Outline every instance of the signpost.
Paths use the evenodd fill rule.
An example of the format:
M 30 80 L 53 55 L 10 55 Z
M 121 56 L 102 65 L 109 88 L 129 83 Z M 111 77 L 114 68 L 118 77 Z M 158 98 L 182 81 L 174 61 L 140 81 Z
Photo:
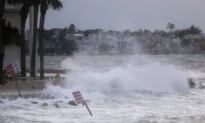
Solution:
M 90 115 L 93 116 L 86 102 L 83 98 L 83 97 L 80 92 L 81 91 L 77 91 L 72 93 L 74 97 L 76 102 L 78 103 L 76 104 L 81 104 L 85 105 Z
M 21 73 L 20 72 L 21 70 L 20 65 L 18 61 L 13 61 L 13 63 L 8 65 L 7 65 L 6 69 L 7 75 L 13 79 L 14 79 L 15 83 L 16 83 L 16 87 L 18 90 L 19 96 L 21 96 L 20 87 L 19 89 L 18 83 L 16 79 L 15 74 Z

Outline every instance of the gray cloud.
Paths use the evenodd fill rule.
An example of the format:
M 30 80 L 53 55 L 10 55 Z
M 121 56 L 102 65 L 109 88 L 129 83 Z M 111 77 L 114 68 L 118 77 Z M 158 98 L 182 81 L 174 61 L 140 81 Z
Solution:
M 193 24 L 199 26 L 205 31 L 205 0 L 63 0 L 64 8 L 60 11 L 55 11 L 49 10 L 46 16 L 46 20 L 45 27 L 48 28 L 52 28 L 69 26 L 71 23 L 75 24 L 78 28 L 82 29 L 95 28 L 100 28 L 121 30 L 128 29 L 137 29 L 141 28 L 145 29 L 166 29 L 166 24 L 170 21 L 176 25 L 176 27 L 181 28 L 187 27 Z

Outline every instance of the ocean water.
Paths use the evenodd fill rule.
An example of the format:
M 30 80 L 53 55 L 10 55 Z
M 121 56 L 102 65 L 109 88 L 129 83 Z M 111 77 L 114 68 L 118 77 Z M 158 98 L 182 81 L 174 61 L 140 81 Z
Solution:
M 205 75 L 204 71 L 205 65 L 205 59 L 203 55 L 121 55 L 91 55 L 77 55 L 73 57 L 55 57 L 53 61 L 47 57 L 45 58 L 56 66 L 63 68 L 71 69 L 72 72 L 65 74 L 66 79 L 61 81 L 61 86 L 54 86 L 48 84 L 41 94 L 41 98 L 35 98 L 11 100 L 2 99 L 3 103 L 0 106 L 0 119 L 1 123 L 201 123 L 205 122 L 205 90 L 198 88 L 198 83 L 203 82 Z M 93 115 L 92 118 L 89 114 L 85 107 L 81 105 L 75 106 L 68 105 L 68 101 L 73 100 L 72 91 L 81 91 L 83 97 L 88 101 L 87 103 Z M 187 81 L 191 77 L 197 84 L 196 89 L 190 89 L 188 86 Z M 52 99 L 44 98 L 46 96 L 52 96 Z M 49 106 L 41 106 L 46 102 Z M 47 67 L 52 67 L 53 65 L 46 64 Z M 37 104 L 33 104 L 30 102 L 37 102 Z M 59 107 L 54 106 L 57 103 Z

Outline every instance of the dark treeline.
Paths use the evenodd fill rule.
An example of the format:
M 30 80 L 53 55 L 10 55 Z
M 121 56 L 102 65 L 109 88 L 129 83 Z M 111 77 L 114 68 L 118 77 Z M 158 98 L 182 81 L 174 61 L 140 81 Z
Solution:
M 62 29 L 58 28 L 55 29 L 45 30 L 43 40 L 45 47 L 44 51 L 46 55 L 71 55 L 75 52 L 79 50 L 79 47 L 86 43 L 91 45 L 91 38 L 96 35 L 102 34 L 110 37 L 111 36 L 120 37 L 119 39 L 123 39 L 123 41 L 118 40 L 118 44 L 126 46 L 126 38 L 121 38 L 124 37 L 135 37 L 137 41 L 138 45 L 140 45 L 142 53 L 154 54 L 181 53 L 201 53 L 205 51 L 205 38 L 200 28 L 193 25 L 187 28 L 183 29 L 175 29 L 174 24 L 168 23 L 167 26 L 168 31 L 161 30 L 157 30 L 153 31 L 144 29 L 144 30 L 140 29 L 135 31 L 128 30 L 122 31 L 106 30 L 100 29 L 96 29 L 80 30 L 75 28 L 75 25 L 72 24 L 68 27 Z M 98 47 L 98 52 L 105 51 L 109 51 L 112 47 L 112 40 L 108 38 L 105 40 L 110 40 L 108 43 L 102 41 L 93 47 Z M 99 38 L 95 38 L 97 39 L 92 40 L 99 40 Z

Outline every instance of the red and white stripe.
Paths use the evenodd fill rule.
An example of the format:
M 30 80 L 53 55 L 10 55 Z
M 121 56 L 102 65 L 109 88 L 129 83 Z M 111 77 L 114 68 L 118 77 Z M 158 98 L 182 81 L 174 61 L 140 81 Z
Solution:
M 72 93 L 78 105 L 79 104 L 84 104 L 85 102 L 80 92 L 81 91 L 77 91 Z
M 13 77 L 14 75 L 14 69 L 12 64 L 10 64 L 6 67 L 6 71 L 8 75 L 8 76 Z

